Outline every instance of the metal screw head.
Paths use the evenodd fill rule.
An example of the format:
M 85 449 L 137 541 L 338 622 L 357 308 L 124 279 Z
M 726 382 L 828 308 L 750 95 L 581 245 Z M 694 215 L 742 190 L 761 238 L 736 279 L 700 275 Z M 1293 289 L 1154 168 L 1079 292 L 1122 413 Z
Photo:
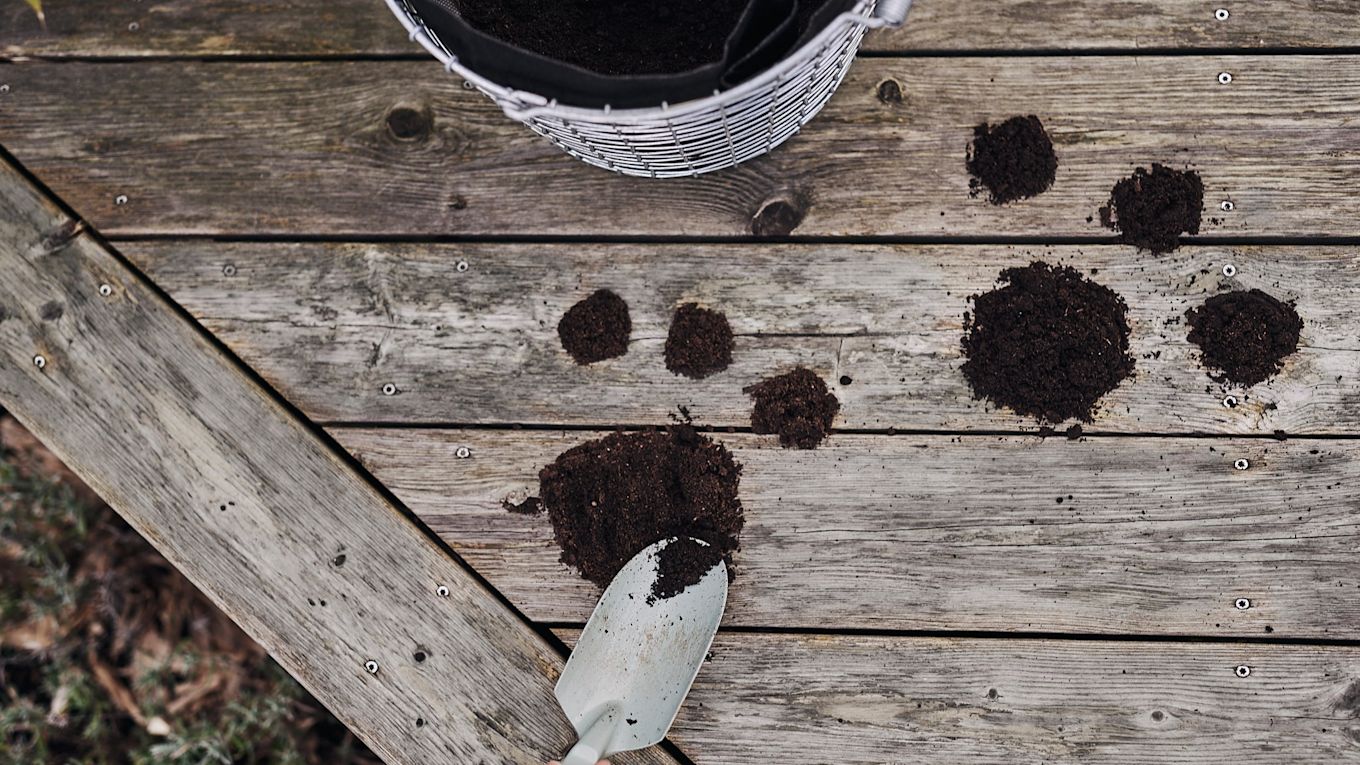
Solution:
M 466 446 L 459 446 L 455 452 L 455 457 L 459 459 L 467 459 L 471 456 L 470 448 Z
M 1220 8 L 1215 11 L 1214 15 L 1216 20 L 1221 21 L 1226 21 L 1230 17 L 1230 13 L 1228 9 L 1224 8 Z
M 6 93 L 10 91 L 10 84 L 0 84 L 0 93 Z
M 374 675 L 378 674 L 379 669 L 379 665 L 375 660 L 371 660 L 366 661 L 364 666 L 366 671 Z
M 1224 85 L 1229 84 L 1233 81 L 1233 75 L 1228 72 L 1221 72 L 1218 76 L 1219 83 Z
M 1222 267 L 1222 272 L 1224 276 L 1230 278 L 1234 277 L 1237 272 L 1236 266 L 1230 263 L 1226 264 Z
M 464 80 L 462 84 L 463 89 L 468 90 L 474 90 L 476 86 L 470 81 Z
M 1251 673 L 1251 668 L 1247 665 L 1238 665 L 1235 669 L 1235 674 L 1241 678 L 1247 678 Z
M 116 206 L 122 206 L 128 204 L 129 199 L 127 195 L 120 194 L 114 197 L 114 202 Z
M 382 386 L 382 391 L 383 395 L 390 396 L 397 394 L 397 387 L 392 383 L 387 383 Z
M 1226 408 L 1235 408 L 1238 404 L 1238 400 L 1236 396 L 1229 394 L 1224 397 L 1221 404 Z
M 1241 471 L 1246 470 L 1251 466 L 1248 460 L 1244 458 L 1238 458 L 1234 463 L 1234 469 Z
M 461 260 L 456 263 L 456 270 L 459 272 L 465 272 L 469 269 L 469 265 L 467 261 Z
M 1251 606 L 1251 601 L 1247 598 L 1237 598 L 1234 604 L 1236 609 L 1241 610 L 1248 610 Z
M 1224 200 L 1220 205 L 1220 209 L 1225 212 L 1231 212 L 1235 208 L 1235 204 L 1230 200 Z
M 133 31 L 134 32 L 139 30 L 140 26 L 139 22 L 131 22 L 128 26 L 129 31 Z
M 233 276 L 237 273 L 237 269 L 234 265 L 229 263 L 223 266 L 222 271 L 223 275 L 229 277 Z
M 39 369 L 44 369 L 47 364 L 45 356 L 38 354 L 33 357 L 33 364 Z
M 111 295 L 112 291 L 111 285 L 105 283 L 99 285 L 98 291 L 100 295 L 106 297 Z
M 447 598 L 450 594 L 450 589 L 445 585 L 440 584 L 436 589 L 436 594 L 440 597 Z

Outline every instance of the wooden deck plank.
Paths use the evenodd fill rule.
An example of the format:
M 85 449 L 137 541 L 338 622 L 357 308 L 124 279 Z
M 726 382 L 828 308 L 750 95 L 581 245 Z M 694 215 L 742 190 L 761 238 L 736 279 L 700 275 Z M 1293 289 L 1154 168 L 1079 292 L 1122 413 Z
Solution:
M 1356 517 L 1349 487 L 1360 472 L 1360 445 L 1353 441 L 1152 439 L 906 436 L 835 436 L 816 451 L 783 451 L 768 438 L 739 434 L 718 434 L 744 467 L 740 493 L 747 517 L 725 624 L 753 628 L 834 628 L 1317 638 L 1351 638 L 1360 612 Z M 560 623 L 583 623 L 598 592 L 559 562 L 549 521 L 506 512 L 501 502 L 537 492 L 538 469 L 594 433 L 503 430 L 333 429 L 334 435 L 427 523 L 532 619 Z M 1239 596 L 1251 599 L 1249 610 L 1235 608 Z M 1249 470 L 1234 469 L 1237 458 L 1249 459 Z M 456 458 L 459 447 L 470 448 L 470 458 Z
M 486 762 L 538 765 L 570 744 L 573 735 L 551 692 L 562 661 L 554 649 L 441 550 L 303 423 L 291 415 L 133 273 L 5 164 L 0 169 L 0 403 L 36 434 L 167 557 L 389 763 Z M 670 763 L 670 756 L 654 751 L 637 757 L 637 762 Z M 435 594 L 441 583 L 450 589 L 447 599 Z M 378 672 L 365 671 L 368 660 L 378 661 Z
M 931 50 L 1068 50 L 1158 48 L 1282 48 L 1334 47 L 1360 44 L 1360 23 L 1346 0 L 1263 0 L 1232 6 L 1228 21 L 1217 21 L 1213 14 L 1217 6 L 1193 0 L 996 0 L 982 7 L 950 0 L 918 0 L 905 28 L 870 35 L 865 46 L 872 51 Z M 402 55 L 416 51 L 381 2 L 370 0 L 303 0 L 286 4 L 256 0 L 156 0 L 132 4 L 115 0 L 45 0 L 48 29 L 45 33 L 24 2 L 10 0 L 0 7 L 0 56 L 279 56 Z
M 1151 161 L 1198 167 L 1206 181 L 1206 236 L 1360 236 L 1360 195 L 1346 193 L 1360 182 L 1360 56 L 1197 56 L 1163 57 L 885 58 L 860 61 L 829 108 L 798 137 L 769 157 L 698 179 L 664 182 L 619 177 L 572 160 L 445 75 L 433 62 L 195 63 L 35 63 L 5 66 L 0 141 L 107 235 L 353 235 L 741 236 L 787 229 L 754 221 L 803 218 L 792 234 L 824 236 L 1106 237 L 1095 213 L 1116 181 Z M 1044 118 L 1055 140 L 1061 164 L 1055 187 L 1039 198 L 1003 208 L 970 197 L 963 156 L 974 124 L 1030 112 Z M 385 116 L 402 104 L 432 116 L 425 140 L 399 141 L 386 129 Z M 878 85 L 890 77 L 902 82 L 903 104 L 879 101 Z M 1225 198 L 1237 204 L 1231 215 L 1217 212 Z M 1217 82 L 1223 70 L 1235 75 L 1230 86 Z
M 748 426 L 751 403 L 742 388 L 800 363 L 821 372 L 843 403 L 837 428 L 962 431 L 1037 429 L 1038 422 L 973 399 L 961 372 L 960 338 L 969 296 L 991 288 L 1001 270 L 1039 257 L 1076 266 L 1123 295 L 1129 306 L 1137 375 L 1107 396 L 1090 430 L 1125 433 L 1334 434 L 1360 432 L 1360 307 L 1354 287 L 1360 256 L 1355 247 L 1187 247 L 1170 256 L 1153 256 L 1116 246 L 1038 248 L 987 246 L 512 244 L 230 244 L 195 242 L 125 242 L 127 256 L 315 421 L 575 425 L 663 424 L 683 404 L 702 426 Z M 1254 287 L 1295 301 L 1305 322 L 1301 349 L 1274 379 L 1246 390 L 1233 389 L 1241 404 L 1230 410 L 1186 336 L 1183 313 L 1220 289 Z M 675 376 L 664 368 L 662 350 L 674 307 L 692 299 L 726 312 L 738 335 L 732 368 L 700 382 Z M 618 292 L 629 302 L 634 338 L 627 356 L 584 368 L 574 363 L 561 347 L 555 325 L 571 304 L 602 286 Z M 1221 273 L 1229 261 L 1238 269 L 1231 280 Z M 383 395 L 390 382 L 399 394 Z
M 1360 724 L 1356 720 L 1360 680 L 1360 649 L 1327 647 L 1118 642 L 963 640 L 719 634 L 712 661 L 706 664 L 672 734 L 698 762 L 731 765 L 937 765 L 941 763 L 1043 763 L 1047 765 L 1220 765 L 1224 763 L 1314 765 L 1360 762 Z M 1238 665 L 1251 667 L 1246 679 L 1234 675 Z

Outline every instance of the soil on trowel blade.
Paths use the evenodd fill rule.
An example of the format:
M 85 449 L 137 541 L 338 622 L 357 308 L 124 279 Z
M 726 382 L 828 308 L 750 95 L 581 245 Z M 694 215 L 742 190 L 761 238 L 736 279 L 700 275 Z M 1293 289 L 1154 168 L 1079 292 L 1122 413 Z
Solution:
M 723 561 L 723 552 L 716 547 L 703 544 L 690 537 L 680 537 L 666 546 L 659 555 L 657 571 L 658 575 L 648 599 L 649 604 L 674 597 L 701 580 L 706 574 Z

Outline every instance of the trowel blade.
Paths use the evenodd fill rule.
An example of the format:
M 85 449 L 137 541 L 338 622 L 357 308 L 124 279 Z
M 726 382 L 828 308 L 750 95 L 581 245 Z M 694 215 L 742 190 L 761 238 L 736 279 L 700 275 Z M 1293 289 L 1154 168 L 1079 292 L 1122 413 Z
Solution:
M 592 737 L 603 742 L 601 756 L 650 746 L 663 741 L 709 650 L 723 614 L 727 598 L 728 572 L 724 562 L 715 566 L 700 581 L 672 598 L 648 602 L 658 575 L 657 556 L 674 538 L 644 548 L 621 570 L 604 593 L 573 650 L 555 689 L 559 703 L 580 736 L 600 726 L 612 728 L 612 734 L 594 730 Z

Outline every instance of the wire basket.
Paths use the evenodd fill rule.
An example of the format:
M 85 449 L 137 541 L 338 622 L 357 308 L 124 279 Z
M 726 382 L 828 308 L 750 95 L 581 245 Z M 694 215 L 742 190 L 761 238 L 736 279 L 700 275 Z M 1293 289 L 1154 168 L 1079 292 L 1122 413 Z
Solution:
M 687 177 L 731 167 L 767 153 L 794 135 L 824 107 L 848 71 L 867 29 L 902 25 L 912 0 L 860 0 L 789 57 L 749 81 L 711 96 L 674 105 L 662 103 L 652 108 L 609 109 L 564 106 L 542 96 L 501 86 L 464 67 L 404 0 L 385 0 L 410 35 L 441 61 L 449 72 L 459 75 L 497 103 L 510 118 L 526 125 L 573 156 L 589 164 L 627 175 L 657 178 Z

